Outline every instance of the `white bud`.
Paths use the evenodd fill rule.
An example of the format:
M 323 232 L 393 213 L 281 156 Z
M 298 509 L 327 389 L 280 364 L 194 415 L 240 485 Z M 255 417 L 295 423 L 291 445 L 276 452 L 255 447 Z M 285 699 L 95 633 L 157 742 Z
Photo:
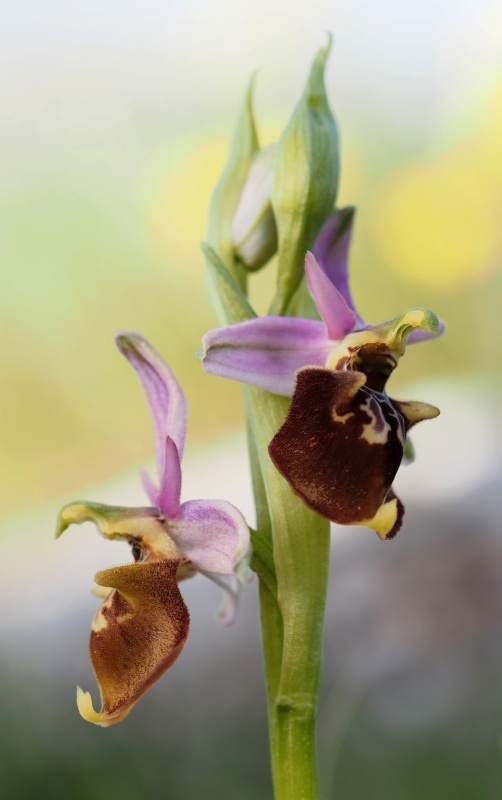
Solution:
M 239 200 L 232 224 L 232 236 L 235 253 L 248 269 L 256 270 L 263 266 L 274 254 L 277 248 L 277 229 L 270 201 L 273 180 L 276 145 L 272 144 L 258 151 L 254 156 L 244 185 Z

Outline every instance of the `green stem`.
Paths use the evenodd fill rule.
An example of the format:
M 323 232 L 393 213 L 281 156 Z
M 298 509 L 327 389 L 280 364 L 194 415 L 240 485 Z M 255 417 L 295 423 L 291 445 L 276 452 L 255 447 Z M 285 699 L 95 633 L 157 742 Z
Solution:
M 259 575 L 265 673 L 266 677 L 273 780 L 276 800 L 317 800 L 319 793 L 317 774 L 315 728 L 321 678 L 322 638 L 329 558 L 329 522 L 311 512 L 294 493 L 272 464 L 268 452 L 268 445 L 285 420 L 290 400 L 245 386 L 246 409 L 249 428 L 250 454 L 257 511 L 257 528 L 252 537 L 254 554 L 251 564 Z M 244 294 L 212 248 L 204 244 L 209 279 L 223 323 L 230 324 L 250 319 L 256 315 Z
M 282 668 L 282 638 L 283 634 L 282 617 L 275 598 L 264 582 L 260 581 L 260 604 L 265 671 L 267 684 L 269 731 L 274 793 L 276 800 L 313 800 L 319 797 L 316 750 L 316 720 L 317 702 L 307 698 L 303 706 L 299 703 L 294 703 L 288 706 L 278 700 L 280 679 Z
M 266 675 L 274 793 L 276 800 L 314 800 L 319 797 L 317 770 L 315 730 L 321 676 L 322 636 L 329 554 L 329 523 L 307 509 L 272 465 L 268 455 L 268 443 L 284 419 L 287 401 L 256 390 L 247 390 L 246 395 L 249 418 L 251 426 L 250 447 L 254 487 L 258 514 L 257 565 L 266 559 L 266 542 L 272 543 L 276 585 L 271 581 L 269 572 L 264 573 L 260 583 L 260 599 L 265 671 Z
M 320 688 L 322 655 L 322 638 L 329 553 L 329 524 L 308 511 L 300 500 L 283 487 L 280 497 L 271 503 L 271 513 L 278 592 L 278 602 L 283 624 L 283 641 L 280 680 L 275 697 L 270 729 L 276 740 L 272 742 L 273 771 L 276 800 L 314 800 L 319 797 L 316 754 L 315 730 Z M 268 607 L 262 618 L 271 611 Z

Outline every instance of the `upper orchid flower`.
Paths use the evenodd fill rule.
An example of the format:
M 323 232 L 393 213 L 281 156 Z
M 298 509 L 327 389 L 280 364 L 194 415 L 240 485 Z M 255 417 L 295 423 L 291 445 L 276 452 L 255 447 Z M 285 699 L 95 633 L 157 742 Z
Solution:
M 357 312 L 350 294 L 347 263 L 353 218 L 353 208 L 337 210 L 326 221 L 304 263 L 309 289 L 322 321 L 273 316 L 257 318 L 208 332 L 203 339 L 202 363 L 207 372 L 240 381 L 280 395 L 293 396 L 287 419 L 270 444 L 269 450 L 272 460 L 294 490 L 313 510 L 335 522 L 372 527 L 382 539 L 393 538 L 400 526 L 404 508 L 392 491 L 392 482 L 403 457 L 407 430 L 418 421 L 436 416 L 439 412 L 435 407 L 422 403 L 403 403 L 390 400 L 385 391 L 386 381 L 404 353 L 407 342 L 418 342 L 443 332 L 444 326 L 429 309 L 415 308 L 382 325 L 365 324 Z
M 63 507 L 58 519 L 57 537 L 72 523 L 93 521 L 105 538 L 125 540 L 130 543 L 135 563 L 102 571 L 96 575 L 97 592 L 106 598 L 94 617 L 89 649 L 102 701 L 102 710 L 95 713 L 89 692 L 77 691 L 78 708 L 84 719 L 106 727 L 121 721 L 145 692 L 179 656 L 189 633 L 189 614 L 178 588 L 178 581 L 200 571 L 224 586 L 235 581 L 246 571 L 249 546 L 249 529 L 241 513 L 230 503 L 220 500 L 193 500 L 181 504 L 181 463 L 186 433 L 187 411 L 186 398 L 170 369 L 146 340 L 138 334 L 128 333 L 117 336 L 117 347 L 135 369 L 142 384 L 154 423 L 159 484 L 157 489 L 147 475 L 142 476 L 152 507 L 124 508 L 85 502 L 75 502 Z

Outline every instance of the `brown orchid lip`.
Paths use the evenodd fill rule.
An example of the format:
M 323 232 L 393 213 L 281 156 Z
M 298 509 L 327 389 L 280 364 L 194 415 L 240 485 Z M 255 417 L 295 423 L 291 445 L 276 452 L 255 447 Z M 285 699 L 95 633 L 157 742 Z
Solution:
M 188 559 L 182 558 L 138 563 L 102 571 L 95 576 L 96 584 L 110 588 L 110 592 L 96 613 L 91 629 L 90 652 L 102 703 L 101 711 L 94 712 L 89 694 L 79 693 L 78 705 L 82 716 L 89 721 L 106 727 L 122 720 L 138 700 L 157 679 L 171 666 L 181 653 L 189 632 L 189 614 L 178 588 L 178 571 L 190 564 Z
M 269 452 L 273 462 L 295 492 L 313 510 L 339 524 L 364 524 L 374 528 L 383 538 L 398 530 L 396 526 L 401 517 L 397 503 L 389 503 L 384 520 L 381 509 L 388 497 L 391 486 L 403 455 L 404 423 L 398 411 L 384 393 L 373 388 L 371 378 L 382 379 L 382 372 L 371 373 L 370 378 L 357 370 L 334 371 L 327 369 L 311 367 L 298 371 L 296 388 L 286 420 L 269 445 Z

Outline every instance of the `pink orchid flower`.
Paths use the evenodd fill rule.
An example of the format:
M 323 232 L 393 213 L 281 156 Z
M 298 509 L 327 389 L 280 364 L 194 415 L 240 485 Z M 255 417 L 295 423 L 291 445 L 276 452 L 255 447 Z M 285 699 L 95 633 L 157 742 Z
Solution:
M 352 207 L 336 211 L 325 222 L 310 253 L 305 257 L 305 271 L 310 293 L 322 320 L 270 316 L 255 318 L 230 326 L 213 330 L 205 335 L 200 356 L 205 370 L 209 373 L 239 381 L 279 395 L 293 397 L 286 421 L 270 443 L 269 452 L 274 464 L 308 506 L 321 515 L 341 524 L 366 526 L 374 529 L 382 539 L 391 539 L 400 528 L 404 509 L 392 489 L 392 482 L 403 458 L 408 429 L 419 421 L 437 416 L 439 410 L 425 403 L 408 403 L 391 400 L 385 390 L 387 379 L 404 353 L 406 344 L 425 340 L 442 333 L 445 327 L 429 309 L 415 308 L 381 325 L 366 324 L 356 310 L 349 288 L 348 255 L 354 213 Z
M 85 720 L 106 727 L 123 720 L 140 697 L 177 659 L 187 639 L 189 631 L 189 614 L 178 587 L 178 582 L 199 572 L 213 579 L 230 592 L 232 601 L 236 600 L 238 581 L 246 581 L 250 540 L 248 527 L 242 514 L 231 504 L 222 500 L 193 500 L 181 503 L 181 465 L 187 425 L 187 402 L 183 392 L 170 369 L 146 340 L 135 332 L 117 336 L 117 347 L 137 372 L 148 403 L 154 424 L 158 476 L 158 487 L 147 475 L 143 475 L 143 482 L 152 506 L 137 508 L 114 507 L 90 502 L 71 502 L 60 511 L 57 528 L 57 537 L 71 524 L 92 521 L 105 538 L 124 540 L 131 544 L 134 563 L 98 572 L 95 578 L 99 594 L 106 598 L 93 619 L 90 643 L 90 653 L 101 697 L 102 709 L 98 712 L 94 711 L 90 694 L 77 690 L 78 709 Z M 233 601 L 226 608 L 223 622 L 230 622 L 233 615 Z

